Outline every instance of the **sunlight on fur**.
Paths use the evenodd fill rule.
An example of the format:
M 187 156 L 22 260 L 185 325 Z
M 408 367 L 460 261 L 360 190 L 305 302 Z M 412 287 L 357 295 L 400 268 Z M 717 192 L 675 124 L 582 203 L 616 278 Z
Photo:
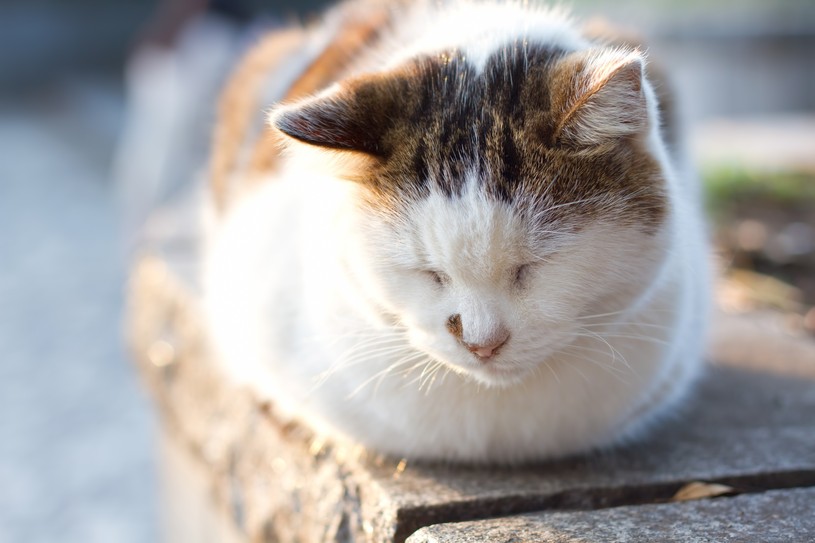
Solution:
M 215 155 L 230 147 L 249 157 L 255 148 L 271 154 L 261 172 L 237 158 L 218 156 L 215 162 L 235 167 L 211 186 L 217 219 L 207 244 L 204 265 L 205 310 L 216 350 L 226 372 L 270 399 L 286 417 L 304 420 L 321 434 L 402 458 L 508 463 L 543 459 L 599 448 L 636 436 L 679 404 L 699 371 L 708 295 L 705 243 L 695 178 L 679 153 L 666 147 L 665 107 L 641 47 L 595 40 L 561 12 L 515 3 L 357 1 L 341 4 L 300 37 L 309 47 L 263 68 L 271 79 L 277 71 L 303 74 L 277 104 L 255 103 L 259 119 L 268 111 L 272 148 L 246 134 L 236 145 L 216 144 Z

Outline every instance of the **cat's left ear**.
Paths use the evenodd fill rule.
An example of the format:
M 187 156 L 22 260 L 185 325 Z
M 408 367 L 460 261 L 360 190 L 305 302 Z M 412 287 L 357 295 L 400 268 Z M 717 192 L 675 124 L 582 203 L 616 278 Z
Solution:
M 316 96 L 295 104 L 283 106 L 270 114 L 270 124 L 290 137 L 311 145 L 336 150 L 360 152 L 379 157 L 388 153 L 385 137 L 397 114 L 396 99 L 398 95 L 397 80 L 390 78 L 371 76 L 339 84 Z
M 640 51 L 621 48 L 604 48 L 573 53 L 565 57 L 557 66 L 558 89 L 553 98 L 556 115 L 556 121 L 553 134 L 555 141 L 565 142 L 581 146 L 597 145 L 617 139 L 644 133 L 648 125 L 648 112 L 643 79 L 645 59 Z

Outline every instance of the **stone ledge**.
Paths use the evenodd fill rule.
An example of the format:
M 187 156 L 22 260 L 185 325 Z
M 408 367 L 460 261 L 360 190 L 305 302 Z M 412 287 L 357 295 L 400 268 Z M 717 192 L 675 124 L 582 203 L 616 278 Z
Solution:
M 128 331 L 135 359 L 161 413 L 166 431 L 187 449 L 208 475 L 213 502 L 250 541 L 404 541 L 415 531 L 430 525 L 548 510 L 584 510 L 666 501 L 685 483 L 698 480 L 728 484 L 739 493 L 815 485 L 815 362 L 796 366 L 791 377 L 783 360 L 762 369 L 753 363 L 750 370 L 712 364 L 695 397 L 678 417 L 661 425 L 648 439 L 602 454 L 522 468 L 507 469 L 408 464 L 374 456 L 357 449 L 342 449 L 315 440 L 308 430 L 296 424 L 282 424 L 275 419 L 272 406 L 233 384 L 209 358 L 193 288 L 173 270 L 191 270 L 182 259 L 146 256 L 135 267 L 131 287 Z
M 812 513 L 815 502 L 815 489 L 807 488 L 692 502 L 615 508 L 600 511 L 541 513 L 482 521 L 439 525 L 421 529 L 408 539 L 407 543 L 473 543 L 477 542 L 508 543 L 523 541 L 534 541 L 542 543 L 569 542 L 594 543 L 631 542 L 684 542 L 693 541 L 785 543 L 793 541 L 812 541 L 815 534 L 815 517 Z

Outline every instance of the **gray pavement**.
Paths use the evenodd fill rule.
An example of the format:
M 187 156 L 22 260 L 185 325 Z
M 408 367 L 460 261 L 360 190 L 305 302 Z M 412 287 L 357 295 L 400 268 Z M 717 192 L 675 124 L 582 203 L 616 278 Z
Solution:
M 110 155 L 121 115 L 121 98 L 112 86 L 79 82 L 22 103 L 0 104 L 0 542 L 140 542 L 157 540 L 157 511 L 152 436 L 154 419 L 123 348 L 121 319 L 125 270 L 119 245 L 111 182 L 107 181 Z

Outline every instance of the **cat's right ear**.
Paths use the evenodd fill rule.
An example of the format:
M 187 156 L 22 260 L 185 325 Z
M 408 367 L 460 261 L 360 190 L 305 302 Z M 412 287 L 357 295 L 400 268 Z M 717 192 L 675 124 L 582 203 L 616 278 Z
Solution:
M 573 53 L 562 59 L 556 69 L 556 86 L 553 99 L 556 115 L 553 140 L 580 146 L 591 146 L 644 133 L 648 125 L 648 114 L 644 84 L 644 56 L 637 49 L 617 48 L 602 48 Z
M 270 124 L 288 136 L 304 143 L 333 150 L 360 152 L 377 157 L 387 156 L 386 134 L 397 114 L 395 81 L 380 77 L 362 78 L 334 86 L 320 94 L 295 104 L 283 106 L 270 114 Z

